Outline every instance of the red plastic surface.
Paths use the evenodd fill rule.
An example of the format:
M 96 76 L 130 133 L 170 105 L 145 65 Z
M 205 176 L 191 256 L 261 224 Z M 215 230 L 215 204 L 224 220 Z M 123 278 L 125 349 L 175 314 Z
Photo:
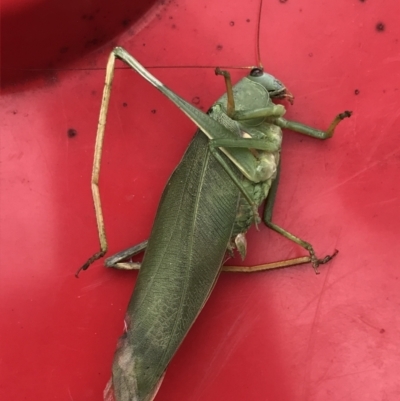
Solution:
M 285 131 L 282 155 L 282 176 L 273 221 L 312 243 L 320 256 L 339 248 L 340 254 L 317 275 L 307 266 L 251 275 L 222 274 L 210 299 L 171 364 L 156 401 L 179 400 L 281 401 L 398 400 L 400 389 L 399 175 L 400 149 L 398 137 L 400 129 L 399 106 L 400 75 L 398 2 L 350 1 L 266 1 L 261 18 L 261 56 L 266 69 L 281 79 L 297 97 L 294 106 L 288 106 L 287 117 L 324 129 L 336 113 L 349 109 L 355 114 L 339 126 L 333 139 L 323 142 Z M 107 270 L 98 262 L 76 280 L 73 273 L 99 247 L 90 189 L 93 148 L 107 56 L 113 45 L 120 43 L 172 89 L 205 111 L 224 90 L 223 79 L 214 75 L 213 68 L 166 68 L 170 66 L 235 66 L 256 64 L 255 45 L 259 1 L 219 2 L 178 0 L 158 3 L 138 22 L 122 8 L 114 15 L 105 2 L 66 2 L 49 29 L 42 16 L 55 16 L 50 1 L 3 2 L 2 39 L 9 44 L 2 46 L 1 149 L 0 236 L 1 279 L 0 400 L 61 400 L 98 401 L 108 379 L 117 339 L 122 332 L 124 315 L 136 278 L 136 273 Z M 147 238 L 163 187 L 196 129 L 170 102 L 132 71 L 120 68 L 115 74 L 101 176 L 102 199 L 111 254 Z M 247 265 L 303 255 L 305 251 L 263 227 L 249 231 Z M 17 21 L 28 36 L 20 39 Z M 234 71 L 235 80 L 245 73 Z M 26 47 L 10 47 L 13 41 Z M 34 74 L 20 68 L 38 69 Z

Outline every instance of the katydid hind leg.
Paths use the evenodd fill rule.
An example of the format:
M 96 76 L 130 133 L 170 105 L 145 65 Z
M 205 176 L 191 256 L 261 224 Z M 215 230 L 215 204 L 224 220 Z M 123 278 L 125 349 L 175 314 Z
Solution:
M 92 172 L 91 183 L 92 193 L 98 230 L 100 246 L 100 250 L 87 260 L 78 270 L 75 274 L 77 278 L 81 270 L 85 270 L 94 262 L 102 257 L 106 254 L 108 247 L 101 204 L 99 185 L 99 178 L 104 137 L 105 128 L 109 103 L 114 72 L 115 60 L 115 56 L 112 52 L 109 57 L 106 69 L 106 74 L 101 106 L 100 111 L 97 132 L 96 136 L 95 151 Z
M 207 115 L 194 107 L 166 87 L 151 74 L 127 52 L 120 47 L 116 47 L 110 54 L 107 64 L 105 82 L 97 131 L 91 184 L 100 245 L 100 250 L 88 259 L 78 270 L 75 274 L 78 278 L 80 271 L 87 269 L 92 263 L 101 258 L 106 254 L 108 247 L 105 231 L 99 188 L 99 177 L 106 121 L 113 78 L 116 58 L 122 60 L 163 93 L 172 101 L 193 121 L 209 136 L 216 130 L 222 131 L 222 133 L 230 133 L 225 127 L 212 119 Z
M 280 174 L 281 164 L 279 164 L 277 171 L 277 175 L 271 186 L 265 205 L 263 220 L 266 226 L 290 240 L 301 246 L 309 252 L 309 261 L 312 265 L 316 273 L 318 274 L 318 266 L 326 263 L 330 261 L 338 252 L 336 249 L 332 255 L 328 255 L 321 259 L 317 258 L 313 247 L 310 243 L 305 241 L 289 232 L 276 224 L 272 222 L 272 217 L 273 209 L 276 197 Z M 293 264 L 299 264 L 298 262 Z
M 284 268 L 303 264 L 307 264 L 311 262 L 311 256 L 303 256 L 305 257 L 300 257 L 281 261 L 273 262 L 265 264 L 249 266 L 223 266 L 222 269 L 223 272 L 228 272 L 249 273 L 260 272 L 264 271 Z

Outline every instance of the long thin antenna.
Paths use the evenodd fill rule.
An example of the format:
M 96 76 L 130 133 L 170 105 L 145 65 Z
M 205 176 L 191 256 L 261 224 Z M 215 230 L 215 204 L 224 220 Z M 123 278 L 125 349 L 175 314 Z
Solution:
M 2 67 L 0 70 L 6 70 L 33 71 L 87 71 L 104 70 L 104 67 L 100 67 L 78 68 L 70 67 L 52 68 L 7 68 Z M 261 17 L 262 17 L 263 0 L 260 0 L 259 5 L 256 38 L 256 51 L 257 67 L 263 70 L 263 65 L 261 61 L 260 48 Z M 213 69 L 216 67 L 213 65 L 205 65 L 201 66 L 183 65 L 157 66 L 149 65 L 144 68 L 153 69 L 193 69 L 197 68 L 204 69 Z M 253 69 L 255 66 L 218 66 L 222 69 Z M 122 66 L 122 67 L 116 65 L 115 70 L 124 69 L 130 69 L 130 67 Z
M 257 64 L 260 69 L 263 69 L 263 66 L 261 61 L 260 50 L 260 39 L 261 23 L 261 19 L 263 3 L 263 0 L 260 0 L 259 7 L 258 21 L 257 32 L 256 44 L 257 60 Z
M 61 68 L 0 68 L 0 70 L 7 70 L 30 71 L 32 72 L 36 71 L 40 71 L 44 72 L 49 71 L 105 71 L 105 67 L 91 67 L 85 68 L 75 67 L 67 68 L 69 67 Z M 166 66 L 146 65 L 145 68 L 148 69 L 215 69 L 215 65 L 204 65 L 200 66 L 190 65 L 170 65 Z M 255 66 L 222 66 L 219 68 L 226 69 L 253 69 Z M 122 66 L 120 67 L 115 67 L 114 70 L 131 70 L 131 67 Z

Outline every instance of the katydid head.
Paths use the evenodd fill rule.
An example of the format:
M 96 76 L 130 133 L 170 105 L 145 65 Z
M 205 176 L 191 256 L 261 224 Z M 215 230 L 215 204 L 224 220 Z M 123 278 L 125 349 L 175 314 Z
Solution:
M 286 98 L 292 105 L 294 97 L 288 90 L 283 83 L 273 76 L 267 73 L 261 68 L 253 68 L 249 74 L 248 79 L 260 84 L 266 88 L 271 98 L 283 99 Z

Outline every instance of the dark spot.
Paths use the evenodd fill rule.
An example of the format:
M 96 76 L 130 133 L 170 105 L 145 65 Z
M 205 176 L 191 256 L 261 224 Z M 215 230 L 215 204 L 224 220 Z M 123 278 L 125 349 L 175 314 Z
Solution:
M 385 329 L 382 328 L 380 331 L 381 334 L 385 333 Z
M 128 103 L 124 102 L 123 101 L 123 105 L 122 103 L 123 107 L 127 107 L 128 105 Z
M 357 88 L 354 92 L 355 95 L 359 95 L 360 92 Z
M 68 128 L 67 134 L 69 138 L 73 138 L 77 135 L 77 131 L 75 129 L 71 128 L 69 130 Z
M 301 7 L 299 10 L 299 12 L 302 12 L 303 11 Z
M 172 24 L 171 27 L 172 29 L 176 29 L 176 25 L 174 24 Z
M 360 2 L 365 2 L 365 0 L 360 0 Z
M 251 21 L 248 17 L 246 20 L 247 24 L 248 23 Z
M 223 46 L 221 45 L 217 45 L 216 48 L 219 52 L 220 51 L 223 49 Z
M 68 52 L 69 48 L 70 47 L 64 46 L 60 48 L 60 53 L 63 54 L 67 52 Z
M 235 24 L 235 22 L 234 21 L 230 21 L 229 24 L 229 25 L 233 27 Z
M 286 0 L 279 0 L 280 3 L 285 3 L 288 1 Z
M 200 97 L 197 96 L 192 98 L 192 103 L 196 105 L 198 105 L 200 102 Z
M 156 109 L 152 109 L 151 112 L 152 114 L 156 114 L 157 110 Z
M 17 110 L 13 110 L 12 112 L 15 116 L 18 112 Z
M 313 57 L 313 53 L 311 51 L 308 55 L 309 57 Z
M 172 18 L 173 20 L 173 16 L 169 16 L 170 21 Z
M 146 43 L 143 43 L 142 46 L 146 46 Z
M 384 24 L 380 22 L 381 23 L 377 23 L 376 26 L 376 30 L 379 32 L 381 32 L 385 30 L 385 26 Z
M 91 93 L 91 95 L 95 96 L 97 93 L 97 91 L 96 90 L 92 90 Z
M 122 26 L 126 27 L 130 25 L 131 21 L 131 20 L 127 18 L 121 21 L 122 25 Z

